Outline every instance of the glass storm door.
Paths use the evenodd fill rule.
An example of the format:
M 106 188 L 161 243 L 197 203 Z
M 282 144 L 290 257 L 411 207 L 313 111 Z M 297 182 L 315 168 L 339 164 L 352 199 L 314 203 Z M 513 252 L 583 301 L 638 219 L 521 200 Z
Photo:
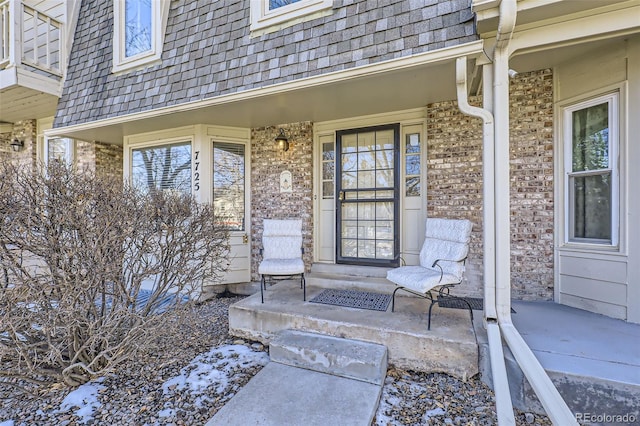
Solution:
M 336 215 L 336 263 L 381 266 L 397 266 L 399 258 L 398 220 L 399 214 L 398 197 L 399 177 L 398 168 L 399 124 L 337 132 L 336 145 L 337 194 Z
M 222 283 L 237 283 L 250 281 L 250 247 L 247 227 L 249 210 L 245 168 L 247 161 L 246 157 L 247 153 L 245 145 L 241 143 L 214 142 L 213 141 L 213 200 L 216 224 L 229 229 L 230 242 L 229 265 L 228 271 L 222 279 Z

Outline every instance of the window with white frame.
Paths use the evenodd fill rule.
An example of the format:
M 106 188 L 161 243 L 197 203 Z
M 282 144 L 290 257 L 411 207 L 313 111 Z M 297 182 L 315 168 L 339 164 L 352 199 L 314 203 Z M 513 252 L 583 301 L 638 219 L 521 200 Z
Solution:
M 161 20 L 167 0 L 114 0 L 114 27 L 113 50 L 113 71 L 117 72 L 148 65 L 160 59 L 164 33 Z
M 58 161 L 68 165 L 73 164 L 75 152 L 74 151 L 75 145 L 73 140 L 68 138 L 45 138 L 43 158 L 46 165 L 54 161 Z
M 619 179 L 617 167 L 617 159 L 619 142 L 618 119 L 619 97 L 616 92 L 569 106 L 564 111 L 565 169 L 566 217 L 566 237 L 568 242 L 597 244 L 614 246 L 618 244 L 619 203 L 618 196 Z
M 333 0 L 251 0 L 250 4 L 251 10 L 251 30 L 253 31 L 266 29 L 271 27 L 275 30 L 283 26 L 290 25 L 330 14 L 333 3 Z
M 174 191 L 191 194 L 191 142 L 180 142 L 169 144 L 138 148 L 133 148 L 131 152 L 131 182 L 133 186 L 145 192 L 164 191 Z

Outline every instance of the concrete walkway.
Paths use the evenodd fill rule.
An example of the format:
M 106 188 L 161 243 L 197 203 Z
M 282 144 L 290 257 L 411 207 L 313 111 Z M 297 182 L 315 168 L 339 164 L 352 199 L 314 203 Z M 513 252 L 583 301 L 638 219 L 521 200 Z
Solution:
M 205 426 L 228 425 L 278 425 L 322 426 L 327 425 L 369 426 L 372 422 L 378 405 L 387 368 L 387 352 L 385 346 L 369 343 L 289 330 L 285 330 L 272 340 L 270 347 L 271 362 L 255 375 Z

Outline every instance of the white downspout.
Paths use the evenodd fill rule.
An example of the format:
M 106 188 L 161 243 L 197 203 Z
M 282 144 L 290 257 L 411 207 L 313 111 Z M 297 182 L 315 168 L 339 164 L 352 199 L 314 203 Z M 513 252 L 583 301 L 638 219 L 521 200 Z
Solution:
M 515 425 L 515 421 L 506 370 L 501 335 L 497 320 L 495 304 L 496 303 L 495 292 L 494 244 L 495 228 L 493 207 L 494 203 L 494 182 L 493 178 L 494 158 L 493 146 L 495 141 L 494 134 L 494 121 L 492 113 L 485 109 L 472 106 L 468 103 L 467 92 L 467 57 L 461 57 L 456 59 L 456 82 L 458 107 L 462 113 L 483 119 L 483 187 L 484 207 L 483 211 L 484 289 L 484 316 L 488 339 L 493 386 L 496 399 L 496 411 L 499 425 Z
M 511 319 L 510 248 L 510 200 L 509 157 L 509 44 L 515 26 L 517 11 L 516 0 L 502 0 L 500 4 L 500 16 L 493 61 L 494 73 L 494 109 L 496 142 L 495 147 L 495 206 L 496 240 L 496 305 L 497 317 L 503 337 L 552 422 L 556 425 L 578 425 L 576 419 L 531 350 L 513 324 Z

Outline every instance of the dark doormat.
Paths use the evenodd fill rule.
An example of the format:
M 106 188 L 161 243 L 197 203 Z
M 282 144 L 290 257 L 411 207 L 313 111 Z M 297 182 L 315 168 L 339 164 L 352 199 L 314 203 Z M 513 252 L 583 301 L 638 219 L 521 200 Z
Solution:
M 438 300 L 438 304 L 440 307 L 458 309 L 468 309 L 467 305 L 462 299 L 466 300 L 471 306 L 472 310 L 483 310 L 483 298 L 463 297 L 465 298 L 453 297 L 444 297 L 440 296 Z M 511 312 L 515 313 L 512 307 Z
M 351 290 L 326 289 L 309 302 L 364 309 L 382 311 L 386 311 L 391 299 L 391 295 L 361 291 Z

